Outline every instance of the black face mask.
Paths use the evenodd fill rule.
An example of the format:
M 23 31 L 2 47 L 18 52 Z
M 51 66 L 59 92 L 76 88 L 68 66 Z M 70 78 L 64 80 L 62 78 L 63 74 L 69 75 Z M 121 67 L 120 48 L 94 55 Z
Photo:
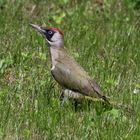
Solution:
M 44 34 L 49 41 L 52 42 L 52 40 L 51 39 L 55 32 L 55 31 L 49 29 L 45 29 L 46 33 L 44 33 Z

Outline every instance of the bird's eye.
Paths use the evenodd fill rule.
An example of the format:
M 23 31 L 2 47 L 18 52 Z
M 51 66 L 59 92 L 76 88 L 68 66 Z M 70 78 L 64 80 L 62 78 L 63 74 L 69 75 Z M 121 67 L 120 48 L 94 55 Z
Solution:
M 48 34 L 51 35 L 54 33 L 50 30 L 49 32 L 48 30 Z

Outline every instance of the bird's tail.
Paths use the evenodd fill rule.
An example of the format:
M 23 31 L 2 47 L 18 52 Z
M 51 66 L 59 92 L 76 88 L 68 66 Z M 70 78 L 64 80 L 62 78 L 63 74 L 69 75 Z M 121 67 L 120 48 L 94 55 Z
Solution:
M 106 103 L 108 103 L 106 104 L 114 108 L 125 110 L 128 112 L 132 112 L 133 110 L 131 106 L 123 104 L 123 103 L 116 102 L 105 96 L 100 97 L 102 98 L 102 102 L 103 101 Z M 89 96 L 85 96 L 85 99 L 90 100 L 95 102 L 96 101 L 101 101 L 101 99 L 99 98 L 94 98 Z
M 103 101 L 105 101 L 109 106 L 111 104 L 109 100 L 109 97 L 107 97 L 103 95 L 102 94 L 101 99 L 103 99 Z

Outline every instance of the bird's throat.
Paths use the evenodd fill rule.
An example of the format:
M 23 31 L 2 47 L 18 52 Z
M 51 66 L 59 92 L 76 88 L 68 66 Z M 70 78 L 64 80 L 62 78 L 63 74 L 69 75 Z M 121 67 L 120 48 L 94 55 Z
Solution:
M 50 48 L 49 46 L 51 56 L 52 66 L 55 66 L 57 63 L 57 59 L 59 59 L 59 49 L 52 46 Z

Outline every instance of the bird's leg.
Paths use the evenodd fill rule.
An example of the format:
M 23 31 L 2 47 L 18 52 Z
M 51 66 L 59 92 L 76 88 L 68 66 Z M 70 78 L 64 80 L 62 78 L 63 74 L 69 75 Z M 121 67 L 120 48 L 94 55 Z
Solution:
M 74 96 L 71 97 L 68 93 L 68 92 L 72 93 L 70 92 L 74 93 L 72 94 L 76 93 L 69 90 L 65 89 L 62 88 L 59 98 L 59 99 L 61 102 L 63 104 L 65 100 L 69 98 L 70 100 L 71 102 L 72 100 L 72 105 L 74 106 L 74 110 L 77 111 L 78 107 L 78 103 L 79 104 L 77 100 L 77 98 L 71 98 Z
M 74 111 L 77 111 L 78 109 L 78 101 L 75 99 L 73 99 L 73 103 L 72 103 L 74 107 Z
M 62 89 L 59 97 L 59 100 L 62 101 L 64 100 L 64 89 Z

